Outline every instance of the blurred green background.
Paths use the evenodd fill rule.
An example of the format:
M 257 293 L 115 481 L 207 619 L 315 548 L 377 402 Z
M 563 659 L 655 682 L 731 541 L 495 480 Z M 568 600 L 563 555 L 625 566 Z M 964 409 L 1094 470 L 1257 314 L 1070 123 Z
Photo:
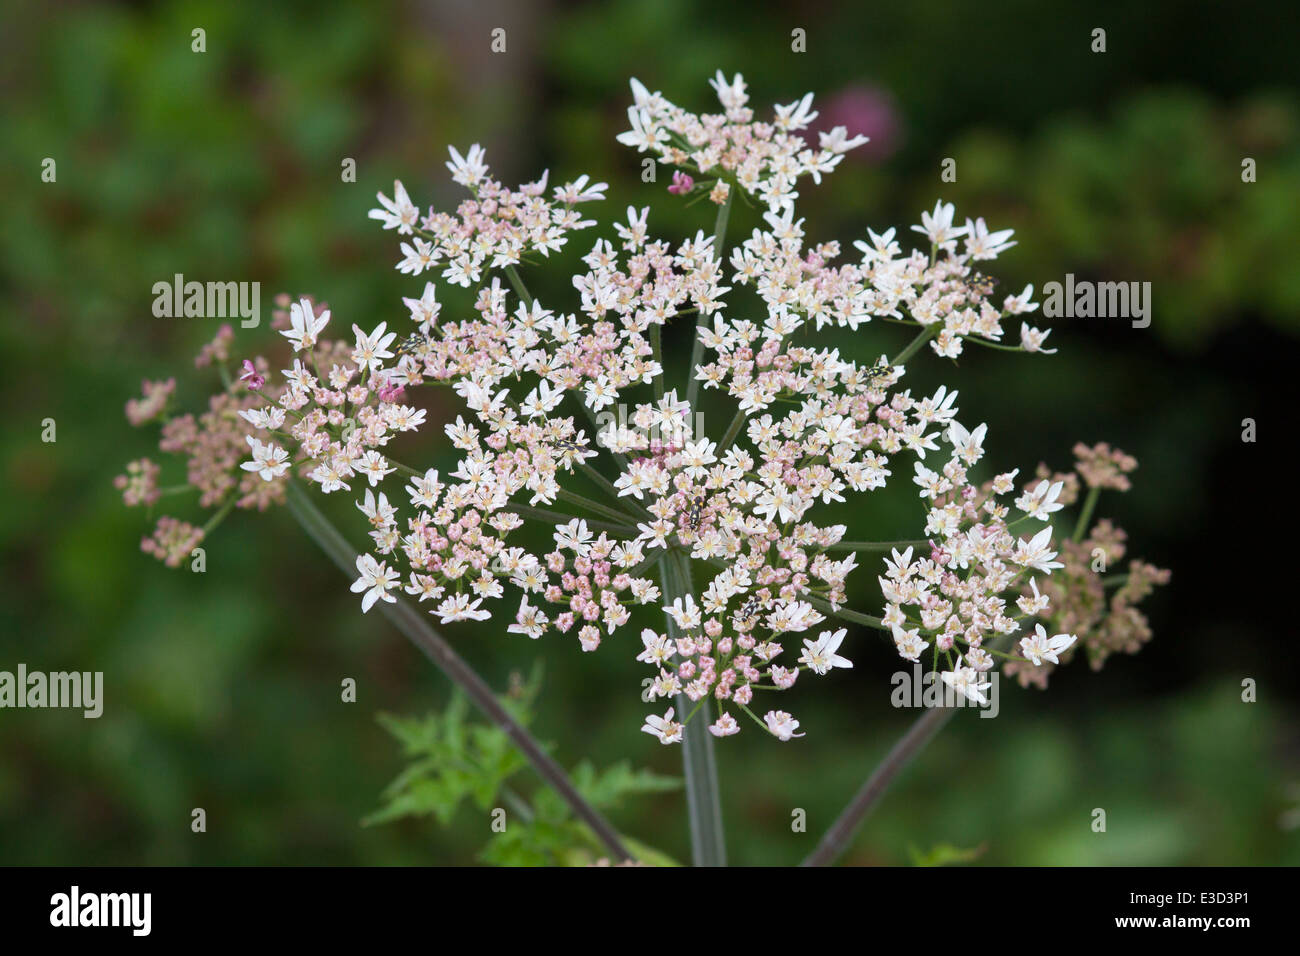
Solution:
M 1073 442 L 1107 440 L 1140 458 L 1132 493 L 1104 497 L 1099 512 L 1128 529 L 1132 554 L 1173 569 L 1173 581 L 1146 605 L 1157 637 L 1139 656 L 1113 658 L 1099 675 L 1076 662 L 1044 693 L 1005 689 L 999 720 L 957 719 L 904 777 L 854 843 L 850 863 L 908 863 L 940 844 L 981 849 L 978 862 L 1009 864 L 1294 864 L 1300 861 L 1300 745 L 1291 618 L 1275 595 L 1293 529 L 1278 484 L 1300 318 L 1300 98 L 1289 27 L 1270 3 L 1099 3 L 1074 13 L 1036 3 L 748 4 L 740 8 L 669 3 L 6 3 L 0 37 L 3 355 L 0 670 L 103 670 L 106 712 L 96 721 L 69 711 L 0 710 L 0 864 L 471 863 L 488 838 L 488 818 L 467 804 L 445 825 L 428 818 L 362 827 L 405 762 L 376 714 L 421 715 L 447 706 L 449 685 L 382 617 L 361 615 L 343 580 L 283 513 L 232 516 L 208 543 L 206 574 L 170 571 L 137 550 L 150 525 L 111 486 L 127 460 L 156 452 L 153 431 L 128 428 L 121 409 L 143 378 L 177 377 L 183 403 L 202 401 L 209 383 L 190 363 L 219 321 L 153 318 L 151 285 L 172 276 L 262 283 L 263 327 L 239 333 L 238 356 L 267 349 L 270 295 L 309 292 L 329 302 L 341 327 L 405 318 L 400 299 L 423 286 L 393 271 L 397 247 L 365 214 L 399 176 L 418 204 L 448 208 L 459 198 L 443 167 L 447 146 L 481 142 L 506 183 L 527 182 L 549 166 L 554 184 L 587 172 L 612 184 L 601 218 L 653 200 L 652 230 L 678 236 L 712 224 L 707 206 L 685 207 L 639 179 L 638 157 L 619 146 L 630 74 L 696 112 L 713 108 L 712 71 L 744 72 L 759 111 L 814 90 L 823 116 L 875 140 L 800 201 L 814 237 L 849 241 L 892 225 L 903 231 L 940 197 L 1020 240 L 995 266 L 1005 291 L 1075 276 L 1153 283 L 1154 323 L 1141 331 L 1122 321 L 1056 320 L 1050 360 L 969 350 L 955 370 L 933 360 L 918 366 L 919 387 L 956 384 L 965 423 L 990 422 L 989 458 L 1001 466 L 1068 468 Z M 788 698 L 809 736 L 788 746 L 748 733 L 719 747 L 732 862 L 775 865 L 799 860 L 910 718 L 887 703 L 894 654 L 871 634 L 853 634 L 855 667 Z M 581 655 L 573 638 L 505 639 L 502 625 L 451 629 L 456 645 L 498 688 L 546 661 L 533 725 L 565 765 L 630 763 L 674 775 L 679 753 L 640 733 L 639 669 L 624 644 Z M 637 796 L 611 814 L 626 831 L 682 860 L 689 855 L 680 791 Z M 867 502 L 860 537 L 912 537 L 900 490 Z M 906 333 L 875 322 L 851 346 L 872 356 L 901 347 Z M 571 295 L 560 268 L 527 276 L 544 298 Z M 758 220 L 738 207 L 729 237 L 746 234 Z M 1245 417 L 1259 420 L 1259 443 L 1239 440 Z M 207 810 L 208 833 L 190 832 L 191 808 Z M 358 703 L 339 701 L 343 678 L 358 680 Z M 1107 29 L 1107 53 L 1090 53 L 1092 28 Z M 488 51 L 492 28 L 507 29 L 506 53 Z M 807 809 L 808 834 L 790 832 L 794 807 Z M 1242 704 L 1240 682 L 1258 680 L 1259 702 Z M 806 29 L 808 53 L 791 53 L 792 29 Z M 1107 809 L 1108 833 L 1091 832 L 1094 807 Z M 944 157 L 957 160 L 957 182 L 939 182 Z M 1258 182 L 1241 182 L 1242 158 L 1257 160 Z M 57 420 L 57 443 L 39 440 L 44 418 Z M 57 160 L 57 183 L 40 181 L 45 157 Z M 355 158 L 357 183 L 341 182 L 340 163 Z M 422 448 L 429 464 L 447 468 L 445 450 Z M 206 53 L 191 52 L 192 29 L 206 30 Z M 572 264 L 591 232 L 559 259 Z M 864 602 L 878 596 L 863 570 Z

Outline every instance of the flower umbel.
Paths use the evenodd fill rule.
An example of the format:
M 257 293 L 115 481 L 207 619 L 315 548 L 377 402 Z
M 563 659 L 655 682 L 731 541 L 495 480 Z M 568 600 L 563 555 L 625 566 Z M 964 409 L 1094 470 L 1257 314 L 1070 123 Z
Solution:
M 1042 355 L 1047 334 L 1013 318 L 1036 310 L 1031 287 L 996 304 L 984 265 L 1016 245 L 1011 236 L 938 201 L 908 233 L 866 231 L 847 257 L 837 240 L 813 241 L 795 202 L 865 139 L 839 127 L 811 142 L 799 134 L 817 117 L 810 94 L 757 120 L 741 77 L 713 79 L 721 112 L 695 115 L 635 82 L 623 143 L 674 169 L 669 194 L 711 199 L 719 211 L 713 230 L 673 240 L 653 234 L 649 208 L 629 208 L 581 259 L 568 301 L 543 301 L 530 294 L 517 267 L 538 264 L 597 222 L 579 209 L 604 198 L 607 186 L 582 176 L 548 190 L 549 173 L 512 190 L 494 179 L 483 148 L 451 149 L 447 168 L 470 195 L 452 211 L 421 210 L 399 182 L 369 215 L 397 234 L 396 269 L 418 282 L 394 314 L 345 340 L 327 340 L 331 311 L 307 298 L 279 300 L 280 363 L 251 358 L 201 416 L 167 418 L 162 448 L 188 457 L 188 482 L 218 514 L 281 502 L 291 478 L 325 493 L 356 493 L 370 543 L 356 561 L 362 612 L 404 590 L 442 623 L 504 616 L 503 632 L 535 640 L 572 633 L 582 651 L 595 651 L 645 607 L 659 613 L 668 633 L 642 625 L 628 657 L 649 668 L 643 700 L 676 699 L 640 728 L 666 744 L 680 742 L 693 714 L 711 700 L 721 713 L 706 729 L 717 738 L 736 734 L 745 718 L 782 742 L 801 738 L 800 721 L 784 710 L 751 708 L 756 691 L 791 691 L 804 670 L 820 676 L 851 667 L 849 627 L 820 627 L 832 617 L 889 633 L 903 659 L 928 662 L 956 692 L 981 703 L 994 666 L 1038 684 L 1081 645 L 1096 663 L 1115 650 L 1131 650 L 1150 634 L 1132 605 L 1168 575 L 1135 561 L 1106 613 L 1098 608 L 1106 580 L 1088 568 L 1092 547 L 1121 553 L 1122 531 L 1088 523 L 1099 490 L 1125 490 L 1135 461 L 1105 445 L 1081 449 L 1077 476 L 1042 475 L 1018 489 L 1018 471 L 984 472 L 990 426 L 959 421 L 958 392 L 942 384 L 931 395 L 903 385 L 922 349 L 953 360 L 970 344 Z M 826 509 L 909 477 L 925 508 L 922 544 L 854 542 Z M 434 437 L 459 455 L 446 475 L 397 461 L 393 438 L 428 429 L 420 389 L 454 389 L 464 409 Z M 669 383 L 661 347 L 663 327 L 683 321 L 693 325 L 697 347 L 683 391 Z M 878 570 L 881 618 L 850 610 L 848 581 L 864 554 L 888 551 Z M 166 517 L 145 547 L 170 563 L 209 532 Z M 129 504 L 157 502 L 157 467 L 144 459 L 118 481 Z M 699 389 L 716 390 L 736 406 L 726 429 L 703 429 L 697 416 Z M 133 424 L 164 418 L 175 382 L 168 380 L 127 405 Z M 736 196 L 760 206 L 752 232 L 729 252 L 724 247 L 727 219 Z M 858 331 L 879 319 L 861 356 L 817 342 L 826 326 Z M 1053 524 L 1077 499 L 1080 479 L 1090 492 L 1073 538 Z M 529 520 L 545 525 L 551 545 L 529 550 L 515 533 Z M 447 285 L 471 290 L 473 306 L 456 314 L 438 300 Z M 200 358 L 224 369 L 231 350 L 227 328 Z M 893 340 L 898 323 L 914 331 L 910 344 Z M 907 251 L 902 240 L 915 233 L 927 248 Z

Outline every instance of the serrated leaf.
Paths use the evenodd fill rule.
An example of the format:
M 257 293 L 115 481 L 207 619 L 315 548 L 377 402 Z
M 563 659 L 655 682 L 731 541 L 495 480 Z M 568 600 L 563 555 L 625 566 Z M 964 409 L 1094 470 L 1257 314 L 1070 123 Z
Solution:
M 669 792 L 680 788 L 682 784 L 680 778 L 655 774 L 648 770 L 633 770 L 627 761 L 621 761 L 597 773 L 589 762 L 583 761 L 574 771 L 574 784 L 586 799 L 596 807 L 603 808 L 617 806 L 625 796 Z

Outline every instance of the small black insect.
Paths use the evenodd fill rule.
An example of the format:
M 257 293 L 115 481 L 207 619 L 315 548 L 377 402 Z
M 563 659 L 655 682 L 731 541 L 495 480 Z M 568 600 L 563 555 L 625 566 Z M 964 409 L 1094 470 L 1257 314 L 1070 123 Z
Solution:
M 698 496 L 694 498 L 688 517 L 689 525 L 692 531 L 698 531 L 701 520 L 702 510 L 705 502 L 703 496 Z
M 970 292 L 983 296 L 988 296 L 992 294 L 997 284 L 997 279 L 976 271 L 966 277 L 965 284 Z
M 560 439 L 554 439 L 549 443 L 554 447 L 564 450 L 575 451 L 583 451 L 585 446 L 572 441 Z
M 875 384 L 877 380 L 885 377 L 892 373 L 892 366 L 888 364 L 880 364 L 870 368 L 867 373 L 873 384 Z
M 760 602 L 757 596 L 750 596 L 742 606 L 737 613 L 741 621 L 748 620 L 756 615 L 760 608 Z
M 418 352 L 428 345 L 429 339 L 422 333 L 417 331 L 412 333 L 398 346 L 397 353 L 399 356 L 412 355 Z

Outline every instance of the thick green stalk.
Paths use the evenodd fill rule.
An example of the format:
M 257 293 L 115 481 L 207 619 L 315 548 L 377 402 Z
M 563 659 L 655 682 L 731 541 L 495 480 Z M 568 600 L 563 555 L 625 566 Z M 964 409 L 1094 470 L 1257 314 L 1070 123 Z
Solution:
M 907 347 L 890 361 L 891 366 L 902 365 L 909 359 L 928 341 L 940 332 L 944 326 L 937 322 L 923 328 Z
M 617 860 L 631 859 L 631 855 L 623 846 L 618 833 L 606 819 L 581 796 L 564 770 L 544 750 L 538 741 L 505 710 L 489 686 L 452 648 L 407 601 L 399 598 L 396 603 L 378 602 L 380 611 L 453 682 L 462 689 L 473 704 L 509 737 L 538 774 L 568 805 L 577 817 L 589 827 Z M 314 542 L 350 577 L 354 574 L 357 552 L 311 501 L 306 491 L 293 481 L 287 484 L 288 509 Z
M 682 747 L 684 778 L 687 799 L 693 862 L 695 866 L 721 867 L 726 865 L 725 843 L 717 769 L 712 736 L 706 728 L 711 721 L 711 707 L 707 697 L 697 705 L 684 694 L 679 694 L 674 701 L 675 719 L 682 720 L 698 706 L 693 719 L 684 729 Z M 670 604 L 690 591 L 688 558 L 683 555 L 668 553 L 660 561 L 665 604 Z M 683 635 L 673 618 L 666 615 L 668 636 L 674 640 Z
M 1087 529 L 1101 491 L 1100 487 L 1094 486 L 1088 491 L 1072 536 L 1072 541 L 1079 543 Z

